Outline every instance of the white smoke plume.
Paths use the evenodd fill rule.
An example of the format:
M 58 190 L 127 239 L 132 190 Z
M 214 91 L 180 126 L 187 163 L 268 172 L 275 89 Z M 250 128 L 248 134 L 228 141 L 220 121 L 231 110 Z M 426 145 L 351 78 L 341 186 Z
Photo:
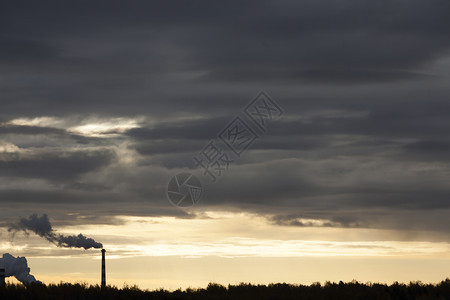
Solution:
M 0 260 L 0 268 L 5 268 L 5 277 L 15 276 L 16 279 L 25 284 L 36 283 L 40 283 L 40 281 L 37 281 L 34 276 L 30 274 L 30 269 L 28 266 L 27 261 L 25 257 L 15 257 L 8 253 L 5 253 Z
M 40 218 L 37 214 L 33 214 L 28 218 L 21 218 L 18 223 L 11 226 L 8 230 L 10 232 L 24 231 L 26 233 L 32 232 L 46 239 L 59 247 L 72 247 L 88 249 L 93 248 L 101 248 L 104 246 L 100 243 L 91 238 L 88 238 L 81 234 L 68 236 L 57 233 L 53 230 L 52 226 L 46 214 L 43 214 Z

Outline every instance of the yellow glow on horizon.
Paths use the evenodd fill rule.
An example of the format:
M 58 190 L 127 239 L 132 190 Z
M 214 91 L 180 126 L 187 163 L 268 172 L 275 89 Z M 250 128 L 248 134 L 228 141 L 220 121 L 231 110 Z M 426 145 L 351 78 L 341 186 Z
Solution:
M 346 228 L 280 226 L 270 223 L 265 217 L 244 213 L 239 213 L 208 211 L 203 213 L 201 218 L 191 219 L 183 219 L 172 217 L 149 217 L 121 216 L 115 217 L 125 224 L 119 226 L 111 225 L 77 226 L 76 231 L 71 227 L 61 228 L 60 233 L 75 234 L 80 232 L 104 242 L 110 259 L 117 259 L 126 257 L 149 256 L 174 256 L 195 257 L 208 256 L 231 257 L 317 257 L 366 256 L 377 257 L 394 256 L 398 257 L 435 256 L 447 257 L 450 252 L 450 244 L 445 242 L 420 241 L 403 241 L 390 238 L 383 237 L 380 231 L 363 229 Z M 372 236 L 380 235 L 374 239 L 367 239 L 368 233 Z M 322 221 L 312 222 L 311 223 L 320 225 Z
M 55 228 L 59 233 L 70 234 L 81 233 L 103 243 L 106 250 L 108 283 L 121 287 L 125 283 L 138 285 L 143 288 L 171 288 L 204 287 L 210 282 L 218 282 L 225 285 L 246 282 L 260 283 L 283 282 L 309 284 L 316 281 L 336 280 L 384 282 L 418 280 L 433 282 L 445 279 L 446 271 L 450 266 L 450 243 L 421 240 L 410 241 L 394 239 L 394 235 L 386 231 L 350 228 L 308 227 L 278 226 L 261 216 L 238 212 L 207 211 L 192 219 L 183 219 L 171 217 L 145 217 L 119 216 L 117 225 L 86 225 Z M 0 244 L 0 250 L 16 256 L 26 256 L 33 275 L 44 283 L 75 282 L 86 282 L 98 285 L 100 277 L 100 249 L 89 249 L 60 248 L 35 235 L 26 236 L 18 234 L 12 242 L 4 241 Z

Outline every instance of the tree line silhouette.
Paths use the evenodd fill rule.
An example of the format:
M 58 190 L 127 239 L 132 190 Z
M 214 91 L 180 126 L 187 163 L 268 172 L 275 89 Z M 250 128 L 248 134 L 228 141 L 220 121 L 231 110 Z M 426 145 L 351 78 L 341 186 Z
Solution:
M 256 300 L 289 299 L 358 299 L 371 300 L 384 299 L 403 300 L 418 299 L 422 300 L 431 299 L 450 299 L 450 278 L 435 284 L 426 284 L 419 282 L 413 282 L 406 284 L 396 282 L 390 285 L 374 283 L 362 283 L 355 281 L 344 283 L 327 282 L 323 284 L 317 283 L 310 285 L 297 285 L 282 283 L 263 285 L 258 285 L 247 283 L 225 286 L 215 283 L 211 283 L 205 288 L 190 288 L 183 290 L 168 291 L 163 289 L 155 290 L 142 290 L 135 286 L 125 285 L 122 289 L 114 286 L 109 286 L 103 289 L 98 285 L 89 285 L 85 283 L 79 283 L 73 284 L 69 283 L 51 284 L 47 285 L 38 283 L 28 285 L 16 284 L 10 284 L 0 287 L 0 299 L 13 300 L 17 299 L 46 300 L 67 300 L 114 299 L 123 300 L 134 299 L 138 300 L 143 299 L 242 299 Z

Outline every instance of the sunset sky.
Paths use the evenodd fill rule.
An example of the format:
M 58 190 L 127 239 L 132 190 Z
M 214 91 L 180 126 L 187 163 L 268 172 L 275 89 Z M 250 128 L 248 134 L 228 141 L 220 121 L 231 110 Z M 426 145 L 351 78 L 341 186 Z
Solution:
M 0 252 L 27 258 L 32 273 L 40 282 L 100 282 L 100 249 L 61 248 L 33 234 L 7 232 L 9 227 L 34 213 L 48 215 L 56 232 L 69 235 L 81 233 L 102 243 L 107 252 L 107 283 L 121 287 L 124 283 L 150 289 L 204 287 L 210 282 L 225 284 L 243 282 L 260 283 L 283 282 L 307 284 L 319 281 L 407 282 L 412 281 L 437 282 L 450 276 L 450 10 L 450 1 L 369 1 L 363 0 L 321 1 L 42 1 L 3 1 L 0 5 Z M 202 198 L 193 207 L 181 208 L 169 203 L 166 188 L 173 175 L 190 172 L 201 181 Z M 194 160 L 212 140 L 233 160 L 215 182 Z M 238 157 L 219 137 L 238 117 L 258 136 Z M 243 110 L 262 90 L 281 111 L 261 129 Z

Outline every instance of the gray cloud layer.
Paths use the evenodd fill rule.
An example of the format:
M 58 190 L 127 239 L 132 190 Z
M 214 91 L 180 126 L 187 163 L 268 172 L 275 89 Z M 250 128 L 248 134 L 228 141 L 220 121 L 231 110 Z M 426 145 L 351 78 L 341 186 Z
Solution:
M 267 90 L 287 112 L 283 118 L 271 126 L 269 133 L 255 142 L 243 158 L 234 163 L 217 184 L 213 185 L 196 170 L 206 185 L 205 197 L 196 209 L 246 210 L 268 216 L 269 221 L 284 226 L 316 226 L 300 219 L 319 219 L 327 226 L 407 228 L 447 231 L 448 223 L 443 216 L 448 212 L 449 140 L 449 51 L 450 5 L 448 1 L 256 1 L 216 3 L 209 1 L 148 2 L 132 1 L 122 3 L 77 1 L 70 3 L 42 1 L 24 4 L 5 2 L 0 7 L 0 143 L 12 146 L 0 154 L 0 201 L 6 208 L 0 215 L 6 221 L 8 216 L 50 209 L 57 220 L 63 222 L 68 211 L 92 217 L 91 222 L 113 222 L 104 216 L 120 214 L 143 215 L 170 215 L 186 218 L 194 216 L 171 207 L 165 198 L 165 187 L 171 176 L 180 171 L 193 171 L 193 158 L 245 105 L 261 89 Z M 92 136 L 67 130 L 88 120 L 101 122 L 113 118 L 136 118 L 136 126 L 121 131 L 115 129 Z M 15 118 L 54 117 L 62 124 L 11 124 Z

